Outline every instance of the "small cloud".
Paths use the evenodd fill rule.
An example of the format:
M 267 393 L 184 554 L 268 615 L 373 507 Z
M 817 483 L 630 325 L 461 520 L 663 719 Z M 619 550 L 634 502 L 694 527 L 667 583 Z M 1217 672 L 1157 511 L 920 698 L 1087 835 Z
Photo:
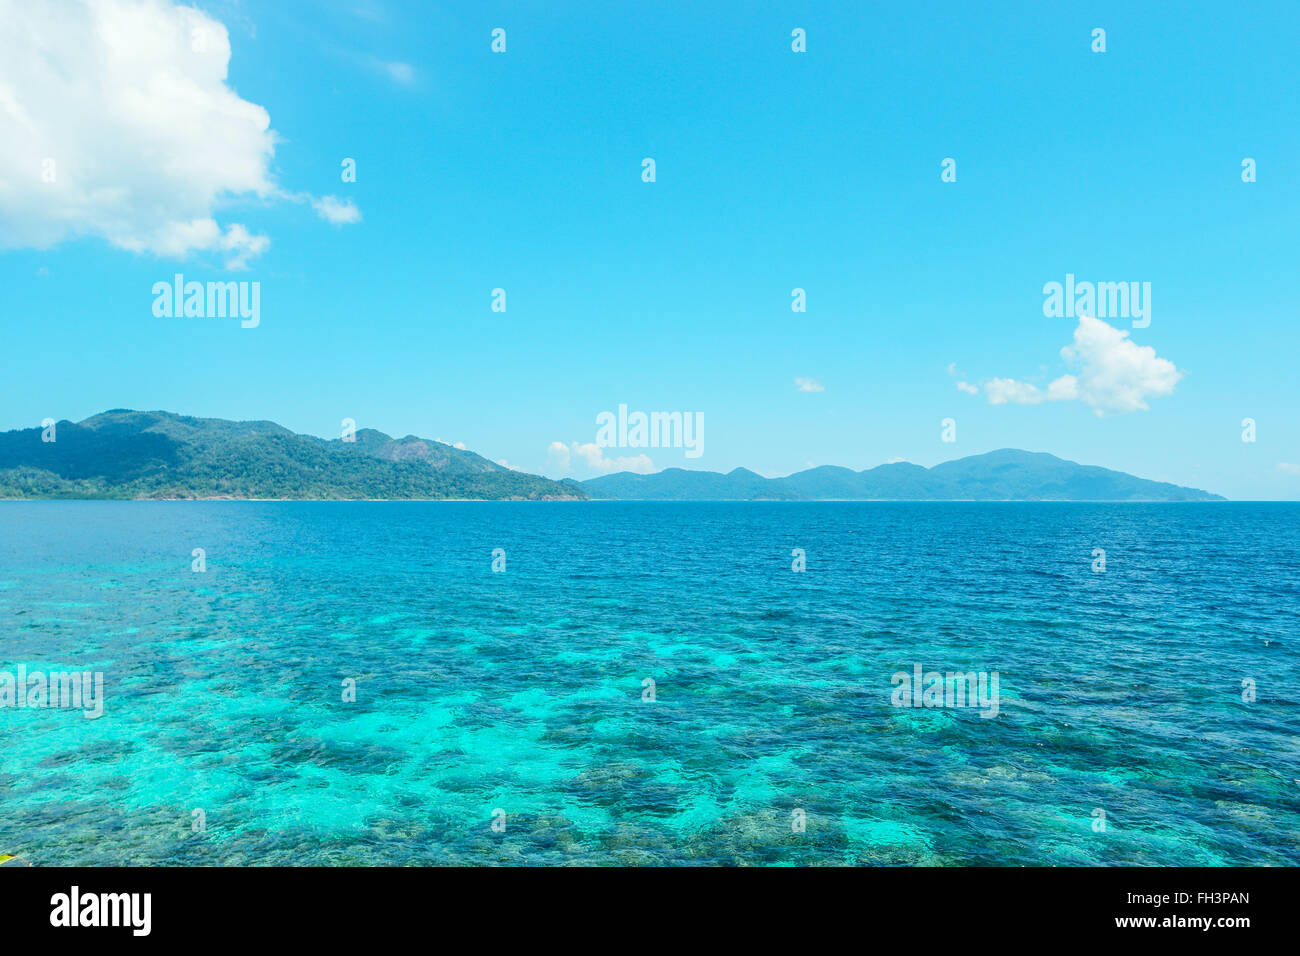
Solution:
M 392 81 L 400 85 L 409 86 L 415 82 L 415 70 L 409 63 L 395 61 L 391 62 L 379 61 L 378 66 Z
M 959 371 L 955 362 L 950 362 L 947 367 L 947 372 L 950 377 L 960 378 L 955 386 L 961 391 L 968 394 L 977 395 L 979 391 L 978 387 L 965 380 L 965 376 Z
M 655 468 L 652 461 L 645 453 L 628 457 L 606 458 L 601 447 L 593 443 L 573 443 L 572 451 L 581 458 L 589 469 L 602 473 L 629 471 L 644 474 L 652 472 Z
M 495 463 L 503 467 L 513 471 L 523 471 L 523 469 L 510 463 L 504 459 L 498 459 Z
M 1284 462 L 1279 462 L 1276 467 L 1286 474 L 1300 476 L 1300 464 Z
M 548 447 L 547 452 L 548 466 L 555 471 L 566 472 L 570 470 L 571 462 L 571 456 L 568 446 L 559 441 L 552 441 Z
M 224 230 L 213 218 L 197 218 L 192 220 L 171 222 L 157 228 L 148 237 L 119 241 L 118 246 L 133 252 L 152 252 L 158 255 L 180 259 L 195 251 L 223 252 L 227 257 L 225 267 L 231 271 L 247 269 L 249 261 L 264 252 L 271 244 L 268 236 L 251 234 L 243 224 L 233 224 Z
M 311 198 L 311 205 L 321 219 L 336 225 L 359 222 L 362 217 L 359 209 L 352 200 L 344 200 L 332 195 L 327 195 L 317 198 Z
M 1019 382 L 1013 379 L 993 378 L 986 382 L 984 386 L 989 403 L 995 405 L 1011 403 L 1016 404 L 1040 404 L 1043 400 L 1043 395 L 1040 389 L 1031 384 Z
M 309 204 L 321 219 L 336 225 L 340 225 L 358 222 L 362 219 L 361 211 L 351 199 L 343 199 L 334 195 L 315 196 L 307 192 L 296 192 L 280 190 L 275 194 L 279 198 L 302 204 Z
M 356 17 L 378 23 L 383 23 L 387 22 L 387 11 L 376 3 L 367 1 L 356 4 L 351 11 Z
M 823 385 L 815 379 L 800 377 L 795 377 L 794 382 L 799 391 L 807 393 L 823 392 L 825 389 Z
M 547 452 L 548 465 L 551 471 L 557 473 L 570 473 L 575 458 L 579 460 L 586 468 L 599 474 L 606 474 L 623 471 L 629 471 L 644 474 L 654 471 L 654 464 L 646 454 L 624 457 L 610 458 L 606 457 L 602 448 L 594 443 L 583 443 L 573 442 L 567 445 L 559 441 L 552 441 L 548 447 Z

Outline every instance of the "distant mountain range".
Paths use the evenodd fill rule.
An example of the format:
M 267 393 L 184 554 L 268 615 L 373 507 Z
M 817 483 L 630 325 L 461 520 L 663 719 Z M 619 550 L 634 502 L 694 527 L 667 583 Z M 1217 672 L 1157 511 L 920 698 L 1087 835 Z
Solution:
M 58 421 L 52 442 L 44 441 L 41 427 L 0 433 L 0 499 L 108 498 L 437 499 L 842 500 L 1039 500 L 1194 501 L 1224 500 L 1218 495 L 1068 461 L 1046 454 L 1006 449 L 947 462 L 928 469 L 909 463 L 893 463 L 862 471 L 828 465 L 771 480 L 741 467 L 726 474 L 671 468 L 649 476 L 625 472 L 582 481 L 556 481 L 506 468 L 472 452 L 412 435 L 397 439 L 372 429 L 358 430 L 353 442 L 298 434 L 270 421 L 240 422 L 117 409 L 78 422 Z
M 0 498 L 92 498 L 485 499 L 582 499 L 587 495 L 573 486 L 505 468 L 472 452 L 413 436 L 397 439 L 371 429 L 357 430 L 354 443 L 298 434 L 270 421 L 239 422 L 117 409 L 78 422 L 57 422 L 53 442 L 43 441 L 40 427 L 0 433 Z
M 635 500 L 952 500 L 1208 501 L 1226 499 L 1204 491 L 1142 479 L 1125 473 L 1064 460 L 1049 454 L 1006 449 L 949 461 L 929 468 L 901 461 L 861 471 L 835 466 L 817 467 L 782 478 L 765 478 L 742 467 L 725 474 L 674 468 L 647 475 L 624 472 L 576 482 L 591 498 Z

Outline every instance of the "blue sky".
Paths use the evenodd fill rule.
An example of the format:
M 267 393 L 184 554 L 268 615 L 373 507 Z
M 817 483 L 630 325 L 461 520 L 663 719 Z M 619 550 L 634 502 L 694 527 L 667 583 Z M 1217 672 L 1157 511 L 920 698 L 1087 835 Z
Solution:
M 899 458 L 925 465 L 1006 446 L 1035 450 L 1244 498 L 1300 498 L 1300 446 L 1295 359 L 1299 343 L 1300 129 L 1296 122 L 1298 5 L 1042 3 L 954 4 L 600 4 L 197 3 L 197 11 L 121 0 L 120 23 L 180 36 L 215 29 L 199 63 L 156 42 L 122 46 L 124 32 L 72 5 L 0 31 L 0 217 L 0 277 L 8 359 L 0 384 L 0 429 L 126 407 L 275 422 L 335 438 L 341 422 L 453 441 L 527 471 L 588 477 L 644 452 L 655 469 L 676 466 L 782 475 L 818 463 L 864 468 Z M 1151 283 L 1150 326 L 1109 318 L 1118 335 L 1065 361 L 1078 321 L 1043 315 L 1044 283 L 1083 280 Z M 618 407 L 702 414 L 703 456 L 688 460 L 680 449 L 607 449 L 584 457 L 598 414 Z M 179 272 L 191 280 L 259 281 L 262 321 L 252 330 L 226 318 L 155 318 L 151 287 Z M 57 183 L 40 181 L 40 158 L 57 159 Z M 44 67 L 32 59 L 31 30 L 47 42 Z M 341 182 L 342 159 L 356 159 L 356 183 Z M 791 312 L 793 288 L 806 289 L 807 312 Z M 791 51 L 792 29 L 806 30 L 807 53 Z M 956 420 L 956 443 L 941 442 L 942 419 Z M 642 182 L 642 158 L 656 159 L 656 182 Z M 506 289 L 507 311 L 492 312 L 492 289 Z M 506 53 L 489 49 L 496 27 L 506 29 Z M 1256 420 L 1256 442 L 1242 442 L 1242 419 Z M 1257 182 L 1241 181 L 1245 157 L 1256 160 Z M 940 181 L 946 157 L 956 159 L 956 182 Z M 1096 27 L 1106 29 L 1106 52 L 1091 51 Z

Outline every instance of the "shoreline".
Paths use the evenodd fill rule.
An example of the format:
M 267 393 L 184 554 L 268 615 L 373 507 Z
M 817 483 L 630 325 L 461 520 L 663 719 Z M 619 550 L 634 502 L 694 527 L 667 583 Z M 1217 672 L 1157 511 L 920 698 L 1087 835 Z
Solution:
M 260 502 L 343 503 L 415 502 L 436 503 L 444 502 L 605 503 L 650 503 L 671 504 L 726 503 L 779 504 L 869 503 L 1028 504 L 1173 504 L 1299 503 L 1293 499 L 1083 499 L 979 498 L 942 499 L 934 498 L 835 498 L 813 499 L 641 498 L 284 498 L 262 498 L 223 496 L 203 497 L 149 497 L 127 498 L 93 497 L 80 498 L 65 497 L 0 498 L 0 504 L 15 502 Z

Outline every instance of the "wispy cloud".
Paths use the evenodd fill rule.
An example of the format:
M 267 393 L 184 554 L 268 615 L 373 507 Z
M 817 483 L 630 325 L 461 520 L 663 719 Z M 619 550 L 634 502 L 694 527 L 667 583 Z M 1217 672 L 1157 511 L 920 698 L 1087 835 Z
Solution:
M 824 387 L 819 381 L 811 378 L 797 377 L 793 380 L 799 392 L 813 393 L 826 391 Z
M 416 73 L 414 67 L 407 63 L 399 61 L 389 61 L 375 60 L 375 65 L 396 84 L 404 86 L 410 86 L 414 84 L 416 79 Z
M 353 5 L 352 12 L 355 17 L 377 23 L 386 23 L 388 19 L 387 10 L 379 4 L 368 0 L 363 0 Z
M 957 389 L 968 394 L 977 395 L 979 391 L 978 387 L 964 380 L 966 378 L 959 370 L 956 362 L 950 362 L 947 367 L 947 372 L 950 377 L 955 377 L 961 379 L 956 384 Z

